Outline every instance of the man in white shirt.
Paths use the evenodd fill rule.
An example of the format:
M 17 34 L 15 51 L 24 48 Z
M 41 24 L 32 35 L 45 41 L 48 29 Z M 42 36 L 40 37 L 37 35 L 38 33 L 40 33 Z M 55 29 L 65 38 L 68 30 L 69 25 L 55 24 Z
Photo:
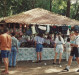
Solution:
M 74 44 L 71 44 L 71 45 L 73 48 L 70 54 L 69 61 L 68 59 L 68 64 L 67 67 L 62 71 L 69 71 L 70 66 L 72 61 L 73 56 L 75 55 L 78 65 L 78 69 L 79 67 L 79 49 L 78 51 L 79 43 L 79 31 L 75 30 L 77 31 L 74 31 L 75 36 L 76 35 L 74 40 Z M 79 69 L 76 71 L 79 72 Z

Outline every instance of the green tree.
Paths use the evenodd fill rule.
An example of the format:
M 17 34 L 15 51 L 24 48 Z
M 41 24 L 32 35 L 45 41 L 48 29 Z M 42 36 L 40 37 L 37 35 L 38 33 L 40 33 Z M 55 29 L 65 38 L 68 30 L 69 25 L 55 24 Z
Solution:
M 11 16 L 11 15 L 20 13 L 26 11 L 30 10 L 34 8 L 39 8 L 37 7 L 42 8 L 43 8 L 52 12 L 63 15 L 68 17 L 73 18 L 78 20 L 79 18 L 79 0 L 76 0 L 76 3 L 70 5 L 70 0 L 0 0 L 0 17 Z
M 59 14 L 64 15 L 66 15 L 66 13 L 67 1 L 65 0 L 54 0 L 53 2 L 52 11 Z

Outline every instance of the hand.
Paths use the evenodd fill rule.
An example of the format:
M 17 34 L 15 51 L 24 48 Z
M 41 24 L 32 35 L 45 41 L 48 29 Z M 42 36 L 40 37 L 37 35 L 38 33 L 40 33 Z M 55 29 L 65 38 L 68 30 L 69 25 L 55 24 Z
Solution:
M 72 46 L 75 44 L 70 44 Z

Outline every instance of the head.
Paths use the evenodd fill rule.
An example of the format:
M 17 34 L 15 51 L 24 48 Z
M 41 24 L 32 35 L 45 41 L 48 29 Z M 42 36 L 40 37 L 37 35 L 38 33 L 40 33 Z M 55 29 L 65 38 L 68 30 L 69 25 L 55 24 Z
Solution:
M 61 33 L 59 31 L 58 36 L 59 41 L 61 41 Z
M 74 31 L 72 31 L 70 35 L 73 36 L 74 35 Z
M 59 32 L 58 35 L 59 36 L 62 34 Z
M 75 30 L 74 33 L 76 36 L 79 34 L 79 31 L 77 30 Z
M 10 30 L 6 27 L 4 27 L 4 33 L 8 33 L 9 31 Z
M 13 36 L 15 36 L 15 32 L 14 32 L 10 34 Z
M 67 42 L 70 42 L 70 38 L 69 39 L 68 37 Z

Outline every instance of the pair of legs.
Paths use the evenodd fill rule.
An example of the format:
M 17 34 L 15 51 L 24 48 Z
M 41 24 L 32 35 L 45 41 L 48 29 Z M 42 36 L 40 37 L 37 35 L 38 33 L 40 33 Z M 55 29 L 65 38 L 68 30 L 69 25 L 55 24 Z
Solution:
M 69 61 L 68 59 L 68 64 L 66 68 L 63 70 L 69 71 L 70 66 L 72 61 L 73 56 L 75 55 L 77 63 L 78 63 L 78 69 L 79 67 L 79 57 L 78 48 L 74 47 L 73 48 L 73 49 L 70 54 Z M 76 71 L 79 72 L 79 69 Z
M 37 52 L 37 62 L 39 61 L 39 57 L 41 62 L 42 54 L 41 52 Z
M 3 58 L 4 63 L 5 67 L 4 73 L 6 73 L 4 74 L 8 73 L 8 68 L 9 62 L 8 58 Z
M 60 53 L 59 56 L 59 65 L 61 63 L 62 55 L 62 53 Z M 54 59 L 54 63 L 56 63 L 56 61 L 58 53 L 56 51 Z
M 1 54 L 0 52 L 0 65 L 2 63 L 2 59 Z
M 9 58 L 9 66 L 12 67 L 12 66 L 15 67 L 16 65 L 16 57 L 17 51 L 16 47 L 12 47 L 11 52 Z
M 70 66 L 72 61 L 73 56 L 70 56 L 68 62 L 68 66 Z M 79 57 L 76 57 L 76 60 L 79 66 Z
M 42 53 L 43 45 L 41 44 L 37 44 L 36 46 L 37 58 L 37 62 L 39 62 L 39 57 L 41 62 L 42 57 Z
M 3 59 L 5 67 L 5 70 L 1 72 L 5 73 L 3 74 L 8 74 L 8 67 L 9 63 L 8 56 L 9 58 L 10 51 L 6 50 L 1 50 L 1 56 Z
M 67 53 L 66 51 L 66 61 L 68 61 L 70 54 L 69 50 Z

